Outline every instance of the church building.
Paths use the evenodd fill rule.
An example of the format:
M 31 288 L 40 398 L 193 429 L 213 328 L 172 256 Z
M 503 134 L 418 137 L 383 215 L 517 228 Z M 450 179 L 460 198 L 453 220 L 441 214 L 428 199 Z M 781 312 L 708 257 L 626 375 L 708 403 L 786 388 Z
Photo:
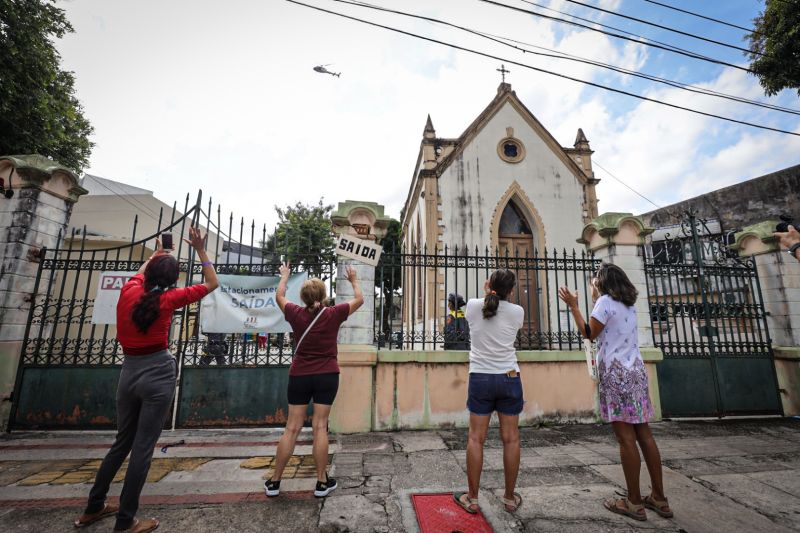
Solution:
M 427 118 L 410 188 L 401 216 L 406 253 L 442 254 L 446 246 L 448 255 L 470 256 L 487 254 L 514 257 L 542 256 L 545 250 L 573 250 L 585 224 L 597 216 L 596 180 L 592 168 L 592 151 L 584 132 L 579 129 L 573 147 L 562 147 L 517 96 L 508 83 L 499 84 L 496 96 L 459 137 L 437 137 L 431 118 Z M 449 292 L 457 292 L 467 298 L 482 296 L 482 272 L 474 271 L 474 279 L 451 280 L 452 274 L 427 272 L 428 268 L 406 269 L 406 275 L 415 278 L 405 280 L 404 300 L 404 320 L 407 329 L 436 328 L 444 316 L 443 306 Z M 534 322 L 528 328 L 537 331 L 549 321 L 538 309 L 549 306 L 537 300 L 543 297 L 539 281 L 518 279 L 518 283 L 527 295 L 520 302 Z

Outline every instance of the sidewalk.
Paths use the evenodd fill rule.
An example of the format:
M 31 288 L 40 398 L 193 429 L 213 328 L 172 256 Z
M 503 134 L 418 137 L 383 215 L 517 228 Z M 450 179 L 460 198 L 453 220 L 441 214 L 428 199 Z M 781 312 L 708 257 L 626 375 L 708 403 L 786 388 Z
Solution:
M 625 486 L 616 444 L 608 426 L 580 425 L 522 429 L 522 461 L 518 484 L 525 503 L 514 516 L 502 510 L 502 449 L 496 429 L 491 431 L 486 449 L 481 498 L 482 511 L 495 531 L 589 532 L 650 530 L 654 531 L 717 532 L 800 531 L 800 421 L 791 418 L 708 422 L 666 422 L 652 425 L 665 463 L 665 486 L 676 517 L 667 521 L 650 512 L 644 524 L 606 512 L 600 502 Z M 164 432 L 159 447 L 184 440 L 183 445 L 157 450 L 143 495 L 140 516 L 159 516 L 163 531 L 351 531 L 382 532 L 419 531 L 410 496 L 416 493 L 450 492 L 466 488 L 465 461 L 466 429 L 332 436 L 330 474 L 338 479 L 340 488 L 324 501 L 313 498 L 314 473 L 309 434 L 304 432 L 283 482 L 281 497 L 267 500 L 262 490 L 280 434 L 279 430 L 201 430 Z M 70 520 L 80 512 L 98 464 L 114 437 L 110 432 L 73 432 L 65 433 L 17 433 L 0 438 L 0 532 L 73 531 Z M 87 532 L 112 530 L 113 518 L 87 528 Z M 643 465 L 642 486 L 646 491 L 649 479 Z M 121 483 L 114 483 L 111 495 L 118 495 Z

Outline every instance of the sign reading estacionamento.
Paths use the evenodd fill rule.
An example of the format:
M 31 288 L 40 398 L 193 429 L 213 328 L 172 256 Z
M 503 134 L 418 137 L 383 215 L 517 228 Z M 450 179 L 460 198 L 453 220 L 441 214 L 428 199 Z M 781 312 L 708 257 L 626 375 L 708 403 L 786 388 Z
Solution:
M 218 275 L 219 288 L 201 300 L 200 322 L 203 333 L 284 333 L 293 331 L 276 303 L 275 296 L 280 278 L 273 276 Z M 306 272 L 291 275 L 288 282 L 286 297 L 288 301 L 299 303 L 301 286 L 307 279 Z
M 109 271 L 100 274 L 98 287 L 92 313 L 92 324 L 116 324 L 116 309 L 120 294 L 120 290 L 130 278 L 134 276 L 137 272 L 125 272 Z
M 349 235 L 339 235 L 336 251 L 337 254 L 353 259 L 372 266 L 377 266 L 382 252 L 382 247 L 374 242 L 365 240 Z

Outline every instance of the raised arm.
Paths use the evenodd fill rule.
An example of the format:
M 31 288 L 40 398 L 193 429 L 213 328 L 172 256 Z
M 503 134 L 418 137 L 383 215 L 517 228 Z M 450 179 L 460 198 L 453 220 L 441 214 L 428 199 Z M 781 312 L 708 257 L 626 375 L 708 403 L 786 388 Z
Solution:
M 209 259 L 205 247 L 205 237 L 201 234 L 200 230 L 194 227 L 190 227 L 189 232 L 189 239 L 184 239 L 185 242 L 195 249 L 201 262 L 203 276 L 205 280 L 203 284 L 209 293 L 215 290 L 219 286 L 219 282 L 217 276 L 213 263 Z
M 360 285 L 357 278 L 357 274 L 354 267 L 347 265 L 347 279 L 352 284 L 354 292 L 354 298 L 348 302 L 349 306 L 349 315 L 351 315 L 364 304 L 364 299 Z
M 589 322 L 589 336 L 586 335 L 586 322 L 579 308 L 577 292 L 573 293 L 566 287 L 560 287 L 558 293 L 560 298 L 569 308 L 575 321 L 577 329 L 583 337 L 593 341 L 604 329 L 604 324 L 596 319 L 592 317 Z
M 286 293 L 290 272 L 290 265 L 288 262 L 282 264 L 280 268 L 280 274 L 281 278 L 276 293 L 276 301 L 281 311 L 284 312 L 285 306 L 287 301 L 286 298 Z

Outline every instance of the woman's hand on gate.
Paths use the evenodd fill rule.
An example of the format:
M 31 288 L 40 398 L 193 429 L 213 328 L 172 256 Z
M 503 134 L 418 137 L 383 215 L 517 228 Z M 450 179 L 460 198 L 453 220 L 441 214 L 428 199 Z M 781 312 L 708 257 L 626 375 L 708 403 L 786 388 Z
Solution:
M 347 279 L 351 284 L 357 281 L 357 273 L 356 269 L 352 266 L 348 265 L 346 268 L 346 277 Z
M 156 246 L 154 252 L 151 256 L 151 258 L 161 255 L 170 254 L 171 250 L 164 249 L 162 245 L 161 240 L 158 238 L 155 239 L 156 243 Z
M 288 279 L 291 271 L 290 268 L 290 262 L 283 262 L 279 269 L 279 272 L 282 279 Z
M 561 286 L 558 291 L 559 298 L 570 308 L 578 308 L 578 296 L 577 292 L 571 292 L 567 286 Z
M 205 246 L 205 237 L 198 228 L 190 227 L 189 230 L 189 239 L 184 238 L 183 240 L 189 245 L 196 250 L 204 250 Z

